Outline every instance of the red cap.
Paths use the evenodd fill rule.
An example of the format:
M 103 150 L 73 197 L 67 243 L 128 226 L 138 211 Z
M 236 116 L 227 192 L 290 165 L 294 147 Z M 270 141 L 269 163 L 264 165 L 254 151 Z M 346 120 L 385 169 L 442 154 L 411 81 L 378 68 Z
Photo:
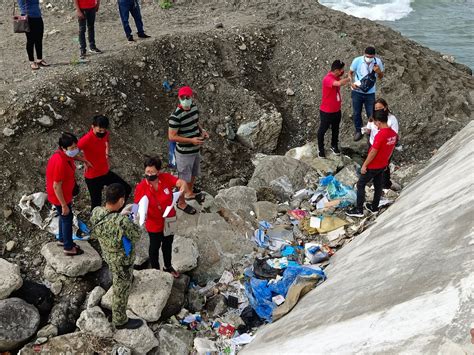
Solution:
M 181 87 L 178 92 L 178 97 L 186 96 L 190 96 L 190 98 L 193 94 L 193 92 L 191 88 L 192 87 L 186 86 L 182 87 Z

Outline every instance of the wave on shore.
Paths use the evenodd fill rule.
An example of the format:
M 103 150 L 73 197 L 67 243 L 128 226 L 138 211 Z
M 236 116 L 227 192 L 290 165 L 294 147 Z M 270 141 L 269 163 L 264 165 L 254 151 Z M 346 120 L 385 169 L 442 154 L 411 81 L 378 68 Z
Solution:
M 414 0 L 388 0 L 382 3 L 380 1 L 368 0 L 318 0 L 323 5 L 356 17 L 363 18 L 375 21 L 395 21 L 405 17 L 411 12 L 413 11 L 411 4 Z

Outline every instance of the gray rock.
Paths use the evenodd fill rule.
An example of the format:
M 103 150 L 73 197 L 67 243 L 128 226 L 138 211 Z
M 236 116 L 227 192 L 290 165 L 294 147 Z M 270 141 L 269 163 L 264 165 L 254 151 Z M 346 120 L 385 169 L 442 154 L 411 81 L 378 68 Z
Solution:
M 3 135 L 7 137 L 13 136 L 15 134 L 15 130 L 12 129 L 8 127 L 5 127 L 3 130 Z
M 90 293 L 87 299 L 86 306 L 86 308 L 92 308 L 99 305 L 100 303 L 101 298 L 105 295 L 106 291 L 101 287 L 100 286 L 96 286 Z
M 50 323 L 56 326 L 60 335 L 72 332 L 76 329 L 76 321 L 79 316 L 81 312 L 80 307 L 79 300 L 76 301 L 75 296 L 70 298 L 64 298 L 54 305 L 49 316 L 49 323 Z
M 55 325 L 51 324 L 47 324 L 37 332 L 37 338 L 44 337 L 48 338 L 57 336 L 58 332 L 58 328 Z
M 294 190 L 305 188 L 305 179 L 304 179 L 308 172 L 312 170 L 310 166 L 303 162 L 286 156 L 263 156 L 253 161 L 256 166 L 255 170 L 247 186 L 257 189 L 270 186 L 270 182 L 286 175 Z
M 40 322 L 40 316 L 38 310 L 33 306 L 18 298 L 8 298 L 10 299 L 0 300 L 0 351 L 8 351 L 13 350 L 21 346 L 31 337 L 36 333 Z
M 39 350 L 37 345 L 30 343 L 21 349 L 20 352 L 23 355 L 36 355 L 40 351 L 43 354 L 71 354 L 92 355 L 96 353 L 93 348 L 94 337 L 81 332 L 76 332 L 50 338 L 48 342 L 40 346 Z M 96 349 L 100 351 L 104 349 Z
M 54 123 L 53 119 L 47 115 L 44 115 L 37 120 L 39 124 L 45 127 L 52 127 Z
M 199 254 L 198 249 L 196 243 L 193 239 L 175 235 L 173 243 L 172 252 L 172 265 L 177 271 L 183 273 L 192 270 L 197 267 L 198 260 Z M 164 265 L 162 253 L 160 253 L 159 256 L 160 261 L 160 265 Z
M 12 241 L 8 241 L 5 246 L 7 251 L 10 252 L 12 251 L 15 246 L 16 242 L 15 244 L 15 241 L 11 240 Z
M 294 193 L 294 191 L 293 186 L 291 182 L 288 177 L 289 176 L 283 175 L 285 176 L 278 177 L 277 179 L 270 181 L 269 185 L 273 192 L 275 196 L 277 196 L 278 200 L 284 202 L 289 201 Z
M 165 320 L 176 314 L 180 312 L 185 303 L 186 297 L 185 299 L 187 289 L 188 289 L 190 278 L 187 274 L 183 274 L 177 279 L 173 279 L 173 286 L 170 295 L 166 304 L 161 313 L 161 320 Z
M 59 274 L 48 264 L 46 264 L 43 271 L 43 276 L 44 280 L 48 281 L 51 283 L 53 283 L 59 280 L 67 278 L 63 275 Z
M 157 335 L 160 344 L 158 354 L 161 355 L 188 355 L 192 351 L 194 338 L 193 333 L 181 327 L 177 327 L 172 325 L 165 324 L 159 331 Z
M 187 297 L 188 303 L 188 307 L 191 312 L 200 312 L 204 307 L 206 303 L 206 297 L 205 295 L 200 293 L 197 289 L 191 288 L 188 293 Z
M 20 267 L 17 265 L 9 262 L 4 259 L 0 258 L 0 300 L 8 297 L 13 291 L 18 289 L 22 286 L 23 282 L 20 272 Z
M 102 259 L 95 249 L 87 242 L 84 241 L 80 242 L 75 242 L 83 249 L 84 254 L 72 257 L 64 255 L 63 249 L 57 246 L 55 242 L 51 242 L 46 244 L 42 247 L 41 252 L 47 263 L 58 273 L 71 277 L 81 276 L 100 269 L 102 265 Z
M 63 285 L 61 280 L 57 280 L 53 284 L 52 283 L 50 288 L 52 293 L 55 295 L 59 295 L 61 293 L 62 287 Z
M 244 186 L 237 186 L 233 187 L 219 191 L 215 198 L 216 205 L 219 207 L 228 209 L 232 211 L 242 210 L 250 213 L 252 204 L 253 203 L 257 202 L 256 190 L 252 188 Z
M 208 314 L 212 317 L 217 317 L 223 314 L 227 310 L 226 301 L 225 297 L 221 294 L 218 294 L 208 299 L 205 306 L 206 309 Z
M 269 221 L 273 220 L 278 214 L 278 205 L 275 204 L 271 202 L 265 201 L 259 201 L 253 204 L 253 205 L 256 216 L 258 221 L 264 220 Z
M 134 271 L 134 278 L 128 302 L 128 309 L 132 310 L 135 314 L 149 322 L 154 322 L 159 320 L 162 311 L 170 295 L 173 283 L 173 277 L 168 273 L 152 269 L 144 270 Z M 113 293 L 113 288 L 112 286 L 103 297 L 101 303 L 103 307 L 111 309 Z
M 246 180 L 244 178 L 238 177 L 240 178 L 233 178 L 229 180 L 228 185 L 230 187 L 241 186 L 245 186 L 246 184 Z
M 159 345 L 158 339 L 154 335 L 152 330 L 147 326 L 146 322 L 139 328 L 131 330 L 132 329 L 125 329 L 117 330 L 114 335 L 114 340 L 119 343 L 131 349 L 133 354 L 146 354 L 152 349 Z M 127 312 L 129 318 L 137 318 L 136 316 L 129 312 Z
M 285 156 L 293 158 L 301 161 L 307 164 L 317 171 L 320 176 L 324 176 L 330 173 L 335 173 L 339 169 L 344 167 L 344 159 L 342 155 L 336 155 L 332 153 L 327 152 L 326 158 L 319 158 L 317 152 L 317 148 L 315 143 L 308 143 L 301 147 L 294 148 L 288 151 Z
M 148 261 L 149 257 L 149 236 L 145 229 L 144 231 L 143 229 L 141 237 L 137 242 L 135 245 L 135 256 L 134 265 L 140 266 L 141 265 Z
M 335 175 L 336 179 L 342 183 L 349 186 L 353 187 L 357 182 L 359 177 L 358 177 L 357 173 L 356 168 L 355 166 L 345 166 L 342 170 Z
M 292 88 L 287 88 L 286 90 L 286 94 L 289 96 L 294 96 L 295 94 L 294 90 L 290 89 Z
M 238 141 L 247 147 L 256 151 L 266 153 L 271 153 L 276 149 L 281 131 L 282 127 L 282 115 L 275 109 L 268 113 L 266 112 L 257 120 L 241 124 L 237 130 L 237 137 Z
M 111 354 L 112 355 L 132 355 L 132 350 L 125 346 L 120 344 L 115 344 L 112 349 Z
M 103 312 L 100 307 L 96 306 L 97 307 L 88 308 L 82 312 L 79 318 L 76 323 L 77 327 L 82 331 L 87 333 L 91 333 L 98 337 L 104 338 L 113 337 L 113 330 L 112 325 L 108 322 L 107 318 Z

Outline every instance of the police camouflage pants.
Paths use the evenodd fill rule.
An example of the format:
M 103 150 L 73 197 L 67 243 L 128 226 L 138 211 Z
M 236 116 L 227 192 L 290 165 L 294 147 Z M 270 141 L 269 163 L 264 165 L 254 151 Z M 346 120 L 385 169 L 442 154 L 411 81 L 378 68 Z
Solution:
M 112 321 L 115 326 L 124 325 L 128 320 L 126 313 L 127 305 L 132 283 L 133 279 L 133 265 L 128 266 L 124 265 L 109 265 L 110 269 L 112 273 L 113 281 L 113 288 L 112 311 Z

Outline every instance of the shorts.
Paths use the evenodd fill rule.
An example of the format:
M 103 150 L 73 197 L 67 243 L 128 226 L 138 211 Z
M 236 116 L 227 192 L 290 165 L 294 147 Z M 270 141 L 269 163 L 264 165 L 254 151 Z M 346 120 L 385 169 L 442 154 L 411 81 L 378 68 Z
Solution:
M 175 150 L 176 168 L 178 173 L 178 177 L 183 180 L 190 184 L 192 177 L 200 176 L 201 171 L 200 170 L 200 164 L 201 156 L 199 152 L 190 154 L 182 154 Z

